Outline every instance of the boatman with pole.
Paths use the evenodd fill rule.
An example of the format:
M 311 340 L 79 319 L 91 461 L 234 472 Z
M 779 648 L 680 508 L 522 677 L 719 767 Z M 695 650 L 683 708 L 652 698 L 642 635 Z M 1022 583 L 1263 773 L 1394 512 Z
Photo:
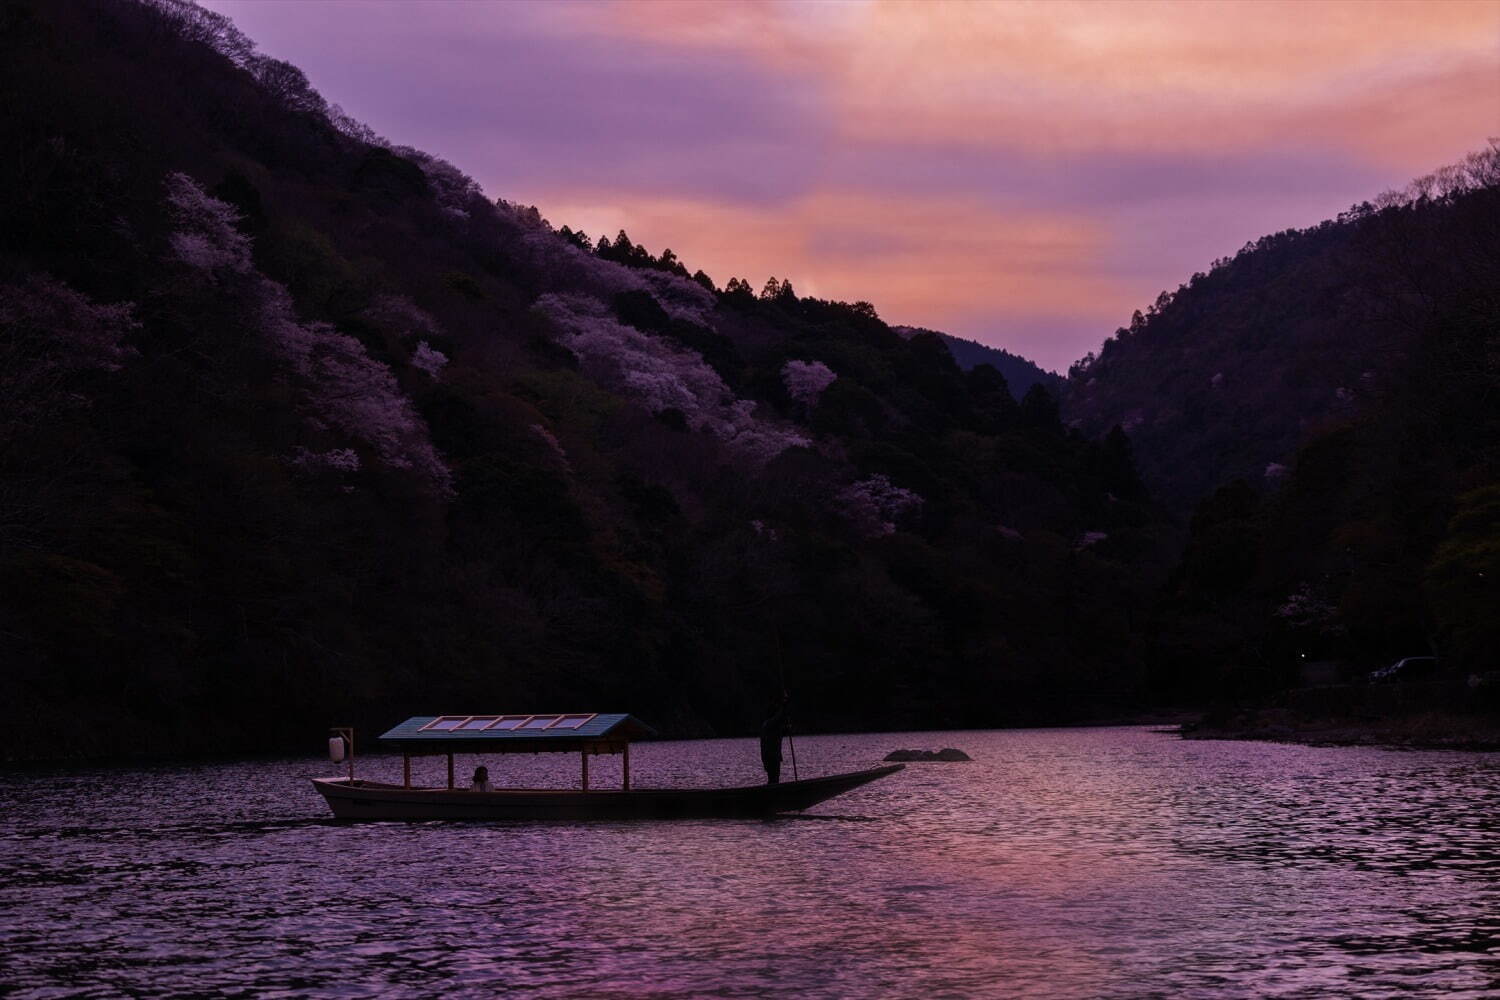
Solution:
M 761 758 L 767 775 L 768 784 L 779 784 L 782 757 L 781 746 L 783 736 L 790 738 L 791 729 L 788 716 L 788 697 L 784 690 L 779 701 L 771 702 L 768 711 L 768 716 L 762 725 L 760 739 Z

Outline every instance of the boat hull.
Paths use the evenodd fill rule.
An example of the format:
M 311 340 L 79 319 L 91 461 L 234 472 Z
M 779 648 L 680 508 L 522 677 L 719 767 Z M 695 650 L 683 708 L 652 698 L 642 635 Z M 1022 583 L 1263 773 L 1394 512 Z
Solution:
M 415 788 L 347 778 L 313 779 L 313 784 L 340 820 L 507 820 L 654 819 L 728 817 L 754 817 L 801 810 L 901 770 L 904 765 L 896 764 L 856 772 L 767 785 L 701 789 L 553 790 L 506 789 L 488 793 L 437 788 Z

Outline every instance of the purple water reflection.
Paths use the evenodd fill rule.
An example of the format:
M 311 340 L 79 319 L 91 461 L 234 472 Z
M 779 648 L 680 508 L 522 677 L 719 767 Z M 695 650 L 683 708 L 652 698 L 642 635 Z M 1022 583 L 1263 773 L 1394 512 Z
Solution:
M 13 771 L 0 774 L 0 985 L 19 996 L 402 995 L 697 997 L 708 996 L 1496 996 L 1500 985 L 1500 755 L 1316 749 L 1245 743 L 1188 744 L 1134 729 L 799 737 L 797 751 L 804 775 L 867 767 L 894 746 L 960 746 L 976 759 L 970 764 L 921 764 L 790 820 L 569 824 L 333 824 L 305 779 L 334 770 L 317 759 L 135 769 Z M 759 758 L 750 740 L 637 745 L 631 757 L 635 785 L 738 783 L 757 779 Z M 513 783 L 566 785 L 577 780 L 574 757 L 488 758 L 495 778 Z M 399 779 L 400 759 L 360 755 L 362 774 Z M 418 780 L 444 781 L 445 764 L 428 760 L 415 769 Z M 591 782 L 614 780 L 600 762 Z

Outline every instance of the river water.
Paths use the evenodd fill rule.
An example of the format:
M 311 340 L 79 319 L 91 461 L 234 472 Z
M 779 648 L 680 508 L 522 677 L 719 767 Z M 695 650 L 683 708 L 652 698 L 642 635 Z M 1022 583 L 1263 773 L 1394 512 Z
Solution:
M 963 748 L 974 762 L 920 764 L 795 817 L 770 820 L 538 824 L 334 823 L 306 779 L 335 770 L 317 758 L 148 767 L 0 771 L 0 992 L 18 996 L 248 996 L 787 997 L 1500 997 L 1500 755 L 1302 747 L 1244 742 L 1188 743 L 1137 728 L 800 737 L 796 749 L 802 775 L 865 768 L 896 746 Z M 721 740 L 636 745 L 631 774 L 636 786 L 755 782 L 760 772 L 752 741 Z M 576 757 L 487 758 L 495 777 L 531 785 L 576 782 Z M 361 776 L 399 780 L 400 758 L 360 757 Z M 442 783 L 442 763 L 419 763 L 416 779 Z M 591 770 L 596 787 L 618 776 L 602 763 Z

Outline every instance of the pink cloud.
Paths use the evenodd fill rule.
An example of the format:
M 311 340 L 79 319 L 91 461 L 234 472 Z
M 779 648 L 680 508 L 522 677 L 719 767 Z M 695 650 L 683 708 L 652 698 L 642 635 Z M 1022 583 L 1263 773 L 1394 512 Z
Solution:
M 318 89 L 384 134 L 454 161 L 497 196 L 537 204 L 553 222 L 610 234 L 622 227 L 655 250 L 667 246 L 716 278 L 790 276 L 801 293 L 872 301 L 887 318 L 976 336 L 1064 368 L 1161 291 L 1262 233 L 1316 222 L 1500 135 L 1500 2 L 1050 3 L 1046 4 L 820 3 L 263 3 L 211 0 L 206 5 L 231 13 L 264 50 L 302 65 Z

